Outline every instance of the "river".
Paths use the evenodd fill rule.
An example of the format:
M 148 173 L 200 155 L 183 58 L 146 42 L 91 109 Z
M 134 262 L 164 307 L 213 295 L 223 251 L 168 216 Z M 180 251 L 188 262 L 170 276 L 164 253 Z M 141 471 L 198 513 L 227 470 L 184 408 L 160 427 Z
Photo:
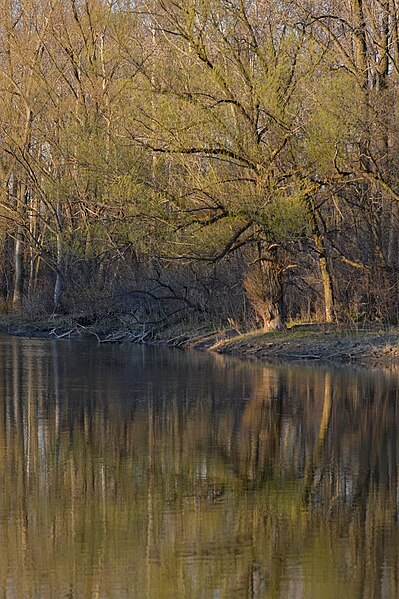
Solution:
M 0 597 L 8 599 L 98 598 L 179 599 L 257 598 L 262 599 L 396 599 L 399 595 L 399 486 L 398 405 L 399 375 L 394 371 L 308 365 L 272 366 L 202 353 L 129 345 L 100 345 L 87 341 L 53 341 L 0 336 Z

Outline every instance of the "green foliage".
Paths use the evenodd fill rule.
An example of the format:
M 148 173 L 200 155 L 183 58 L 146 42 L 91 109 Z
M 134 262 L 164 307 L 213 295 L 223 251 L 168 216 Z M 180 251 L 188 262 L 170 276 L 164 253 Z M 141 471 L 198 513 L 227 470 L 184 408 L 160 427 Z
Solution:
M 387 46 L 396 38 L 397 17 L 390 8 L 385 30 L 375 27 L 387 18 L 378 4 L 359 21 L 348 5 L 338 3 L 330 17 L 319 13 L 316 4 L 222 1 L 154 2 L 143 10 L 131 10 L 132 2 L 93 2 L 60 3 L 28 2 L 16 22 L 13 3 L 7 2 L 0 20 L 0 44 L 4 49 L 0 64 L 0 147 L 1 213 L 9 238 L 3 237 L 8 294 L 19 290 L 13 270 L 26 275 L 25 289 L 33 289 L 41 278 L 50 282 L 49 272 L 66 275 L 71 261 L 108 257 L 107 267 L 112 272 L 116 255 L 122 262 L 127 248 L 149 260 L 155 257 L 206 259 L 227 255 L 243 245 L 258 242 L 278 243 L 301 259 L 301 278 L 307 279 L 307 294 L 313 289 L 308 312 L 315 312 L 315 297 L 324 295 L 316 262 L 322 258 L 333 279 L 340 259 L 348 265 L 364 265 L 371 276 L 364 289 L 385 287 L 395 312 L 395 283 L 382 273 L 397 269 L 398 222 L 389 202 L 397 198 L 397 157 L 394 150 L 398 129 L 395 101 L 397 94 L 398 48 Z M 344 300 L 350 285 L 350 271 L 342 268 L 333 281 Z M 319 228 L 324 247 L 317 247 L 313 238 Z
M 320 175 L 330 175 L 336 172 L 336 166 L 344 171 L 353 158 L 357 159 L 356 146 L 364 125 L 361 119 L 362 115 L 362 104 L 356 79 L 350 74 L 340 69 L 325 76 L 317 82 L 317 86 L 307 90 L 308 101 L 305 138 L 300 140 L 303 144 L 310 168 Z

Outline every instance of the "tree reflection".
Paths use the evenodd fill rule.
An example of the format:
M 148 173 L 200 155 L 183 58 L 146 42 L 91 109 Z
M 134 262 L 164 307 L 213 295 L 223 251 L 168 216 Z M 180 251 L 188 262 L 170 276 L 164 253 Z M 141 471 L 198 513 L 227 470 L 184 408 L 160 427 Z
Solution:
M 3 338 L 0 345 L 0 379 L 3 398 L 0 404 L 0 592 L 6 597 L 255 597 L 382 598 L 399 596 L 398 469 L 397 427 L 399 378 L 395 372 L 272 366 L 140 348 L 98 347 L 83 343 L 55 343 Z

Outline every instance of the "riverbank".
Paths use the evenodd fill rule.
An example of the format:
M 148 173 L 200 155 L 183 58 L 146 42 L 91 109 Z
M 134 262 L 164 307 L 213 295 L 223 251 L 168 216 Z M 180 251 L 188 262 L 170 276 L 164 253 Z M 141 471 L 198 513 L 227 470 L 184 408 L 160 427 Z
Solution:
M 261 360 L 267 362 L 302 361 L 352 363 L 376 366 L 399 365 L 399 328 L 389 328 L 374 324 L 363 328 L 351 329 L 342 325 L 295 325 L 283 332 L 271 333 L 264 333 L 258 330 L 241 334 L 231 330 L 215 330 L 206 325 L 201 326 L 166 328 L 155 331 L 151 328 L 141 327 L 128 328 L 119 321 L 107 320 L 93 324 L 88 324 L 64 317 L 54 317 L 47 320 L 28 321 L 21 316 L 7 315 L 0 318 L 0 332 L 21 336 L 59 339 L 92 337 L 99 343 L 118 343 L 131 342 L 161 344 L 182 348 L 187 348 Z
M 373 366 L 399 365 L 399 333 L 398 329 L 382 330 L 342 330 L 335 328 L 311 327 L 307 328 L 293 327 L 292 329 L 279 333 L 265 333 L 254 331 L 228 339 L 215 340 L 207 349 L 225 354 L 261 359 L 268 362 L 285 361 L 308 361 L 344 363 L 354 363 Z

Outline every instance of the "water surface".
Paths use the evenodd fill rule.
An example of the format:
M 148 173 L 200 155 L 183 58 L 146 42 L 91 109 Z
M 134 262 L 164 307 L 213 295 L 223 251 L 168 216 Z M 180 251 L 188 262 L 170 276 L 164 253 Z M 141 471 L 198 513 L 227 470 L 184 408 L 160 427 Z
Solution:
M 101 345 L 85 341 L 43 341 L 1 336 L 0 341 L 0 598 L 130 598 L 149 599 L 176 598 L 393 599 L 399 596 L 399 522 L 398 374 L 394 371 L 306 366 L 271 366 L 203 354 L 128 345 Z

